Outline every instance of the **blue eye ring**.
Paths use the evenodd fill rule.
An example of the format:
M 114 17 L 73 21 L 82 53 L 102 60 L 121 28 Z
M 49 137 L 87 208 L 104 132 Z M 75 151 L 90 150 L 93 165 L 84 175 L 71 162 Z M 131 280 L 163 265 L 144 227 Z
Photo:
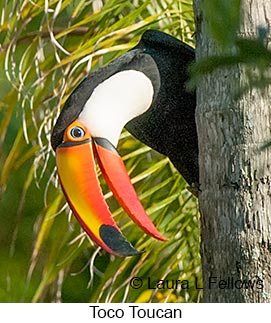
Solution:
M 79 139 L 84 137 L 85 133 L 84 129 L 83 129 L 80 127 L 76 126 L 70 129 L 70 133 L 71 137 L 75 139 Z

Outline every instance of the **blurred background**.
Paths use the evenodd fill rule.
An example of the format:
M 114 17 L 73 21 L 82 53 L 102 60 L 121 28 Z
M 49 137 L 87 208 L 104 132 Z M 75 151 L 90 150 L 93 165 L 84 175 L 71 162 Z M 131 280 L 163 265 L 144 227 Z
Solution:
M 65 101 L 75 87 L 88 73 L 106 64 L 135 45 L 144 31 L 151 28 L 165 31 L 194 47 L 194 27 L 192 1 L 147 0 L 121 1 L 109 0 L 62 0 L 1 0 L 0 35 L 0 275 L 0 302 L 198 302 L 201 298 L 201 291 L 195 284 L 201 285 L 201 275 L 199 249 L 199 228 L 197 202 L 186 189 L 187 184 L 167 159 L 140 143 L 124 130 L 119 143 L 118 148 L 146 211 L 159 229 L 169 240 L 165 242 L 160 242 L 143 234 L 118 205 L 101 178 L 104 193 L 115 219 L 128 239 L 136 248 L 146 251 L 141 255 L 124 259 L 112 256 L 101 250 L 87 238 L 67 206 L 57 179 L 54 154 L 50 146 L 50 135 L 54 124 Z M 174 288 L 149 289 L 147 285 L 148 276 L 152 281 L 165 280 L 183 280 L 185 285 Z M 140 276 L 144 282 L 141 289 L 131 289 L 129 282 L 133 276 Z

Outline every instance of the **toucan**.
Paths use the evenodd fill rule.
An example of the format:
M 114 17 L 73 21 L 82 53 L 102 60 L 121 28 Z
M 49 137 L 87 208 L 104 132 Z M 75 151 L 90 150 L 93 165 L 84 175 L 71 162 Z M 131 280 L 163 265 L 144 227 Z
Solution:
M 55 153 L 57 170 L 62 190 L 71 209 L 85 231 L 97 244 L 109 253 L 119 256 L 131 256 L 140 254 L 122 234 L 114 220 L 104 199 L 96 171 L 98 165 L 107 183 L 120 205 L 137 225 L 146 233 L 162 241 L 167 239 L 156 228 L 146 213 L 127 174 L 124 163 L 116 149 L 120 134 L 124 126 L 134 136 L 153 149 L 167 156 L 192 188 L 198 186 L 198 144 L 195 117 L 196 96 L 194 91 L 187 91 L 188 67 L 195 59 L 194 49 L 172 36 L 158 30 L 147 30 L 143 34 L 138 44 L 130 50 L 107 65 L 89 74 L 75 89 L 66 101 L 54 127 L 51 138 L 51 144 Z

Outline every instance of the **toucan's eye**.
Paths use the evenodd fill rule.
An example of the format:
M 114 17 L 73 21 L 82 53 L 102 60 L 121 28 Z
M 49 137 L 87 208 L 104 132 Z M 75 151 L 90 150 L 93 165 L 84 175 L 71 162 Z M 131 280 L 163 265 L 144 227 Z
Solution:
M 81 128 L 77 126 L 76 126 L 72 128 L 71 127 L 70 134 L 73 138 L 78 139 L 84 137 L 85 133 L 85 131 Z
M 84 141 L 89 140 L 91 139 L 90 135 L 85 127 L 81 123 L 76 120 L 68 126 L 64 132 L 63 140 L 64 144 L 66 142 L 71 142 L 69 143 L 76 142 L 77 144 L 81 143 L 84 143 Z

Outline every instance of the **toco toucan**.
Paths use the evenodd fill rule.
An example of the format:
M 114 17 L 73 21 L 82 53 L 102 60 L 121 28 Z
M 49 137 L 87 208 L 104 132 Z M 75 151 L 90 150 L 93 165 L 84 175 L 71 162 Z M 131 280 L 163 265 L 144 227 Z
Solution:
M 123 162 L 116 149 L 120 134 L 124 126 L 133 135 L 147 145 L 168 157 L 190 185 L 198 185 L 198 146 L 195 119 L 196 96 L 194 92 L 190 92 L 185 88 L 188 77 L 188 67 L 194 60 L 194 49 L 166 33 L 153 30 L 147 30 L 137 45 L 129 51 L 105 66 L 92 73 L 83 80 L 71 94 L 57 120 L 52 133 L 51 143 L 55 152 L 57 169 L 61 186 L 67 201 L 74 214 L 86 232 L 97 244 L 110 253 L 121 256 L 131 256 L 139 253 L 124 237 L 112 217 L 101 190 L 96 172 L 95 161 L 96 160 L 109 187 L 120 204 L 133 221 L 145 232 L 160 240 L 167 240 L 157 230 L 144 210 L 131 183 Z

